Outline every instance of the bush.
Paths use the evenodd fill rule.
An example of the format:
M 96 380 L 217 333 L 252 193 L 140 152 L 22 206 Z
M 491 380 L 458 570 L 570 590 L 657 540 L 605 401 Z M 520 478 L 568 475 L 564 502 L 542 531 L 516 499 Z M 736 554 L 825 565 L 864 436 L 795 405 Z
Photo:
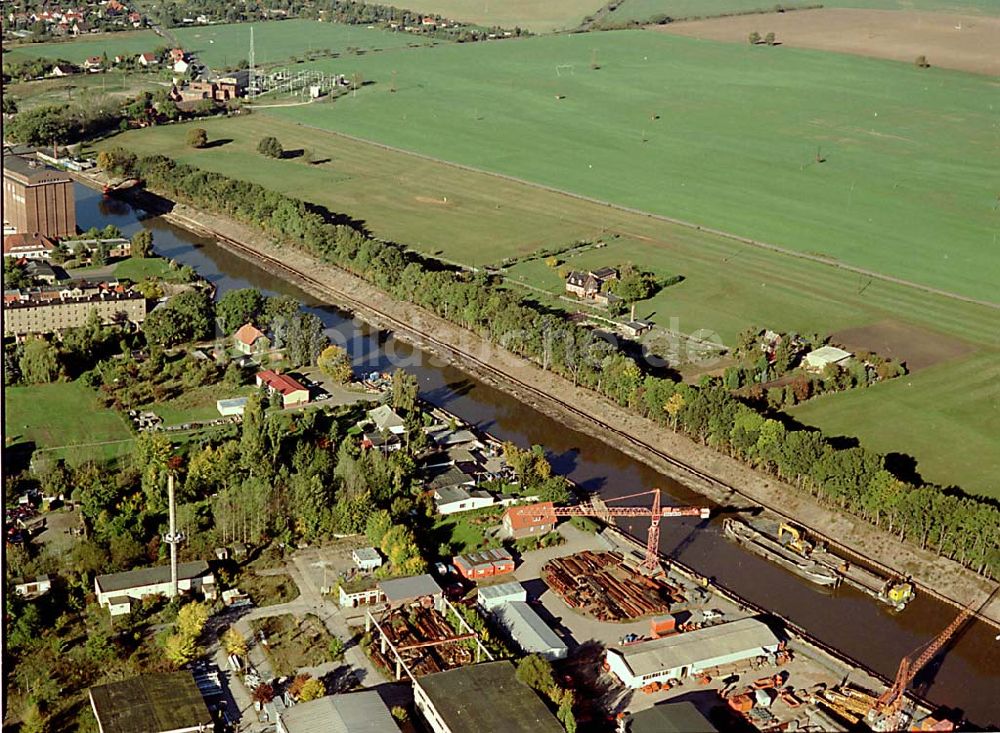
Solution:
M 187 146 L 198 149 L 206 147 L 208 139 L 206 130 L 202 128 L 193 128 L 188 131 L 186 138 Z
M 570 525 L 582 531 L 593 534 L 597 533 L 600 529 L 600 525 L 592 519 L 585 517 L 572 517 L 570 520 Z
M 284 153 L 283 148 L 279 141 L 274 136 L 268 136 L 261 139 L 258 145 L 257 150 L 260 154 L 280 160 Z

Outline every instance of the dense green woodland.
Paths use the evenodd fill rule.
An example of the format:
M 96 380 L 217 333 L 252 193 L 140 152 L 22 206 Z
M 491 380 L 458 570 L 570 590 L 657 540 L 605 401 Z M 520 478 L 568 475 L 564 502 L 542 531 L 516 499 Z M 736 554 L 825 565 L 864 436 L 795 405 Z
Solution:
M 863 518 L 915 544 L 951 558 L 988 577 L 1000 576 L 1000 511 L 993 502 L 964 495 L 961 491 L 905 481 L 887 470 L 885 457 L 859 446 L 839 449 L 818 431 L 795 429 L 744 404 L 719 379 L 705 378 L 698 388 L 644 373 L 638 363 L 587 329 L 570 323 L 501 286 L 485 274 L 457 272 L 434 266 L 398 245 L 377 241 L 351 226 L 330 223 L 331 214 L 318 211 L 300 201 L 253 184 L 182 165 L 159 155 L 140 159 L 138 166 L 150 188 L 171 198 L 227 214 L 362 277 L 395 296 L 421 306 L 580 384 L 595 390 L 623 406 L 774 475 L 836 507 Z

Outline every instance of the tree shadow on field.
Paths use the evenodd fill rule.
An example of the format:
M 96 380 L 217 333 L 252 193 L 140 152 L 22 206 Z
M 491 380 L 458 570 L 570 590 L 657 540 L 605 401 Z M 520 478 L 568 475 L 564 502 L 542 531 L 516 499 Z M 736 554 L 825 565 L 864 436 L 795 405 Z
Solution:
M 230 138 L 221 138 L 216 140 L 212 140 L 206 143 L 201 149 L 209 149 L 222 147 L 234 141 Z

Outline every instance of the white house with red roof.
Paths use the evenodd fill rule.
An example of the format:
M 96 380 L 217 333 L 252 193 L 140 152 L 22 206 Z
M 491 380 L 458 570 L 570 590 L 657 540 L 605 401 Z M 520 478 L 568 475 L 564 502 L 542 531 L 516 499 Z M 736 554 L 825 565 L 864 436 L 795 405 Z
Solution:
M 250 323 L 246 323 L 237 330 L 233 336 L 236 349 L 242 353 L 248 355 L 258 354 L 266 350 L 269 346 L 268 340 L 265 334 Z
M 292 377 L 269 370 L 265 370 L 257 373 L 256 378 L 257 387 L 265 386 L 271 396 L 281 395 L 283 409 L 303 405 L 309 403 L 309 392 L 307 388 Z
M 159 64 L 159 60 L 155 54 L 151 53 L 141 53 L 138 57 L 138 61 L 141 65 L 146 66 L 150 66 Z
M 534 504 L 513 506 L 508 507 L 503 516 L 501 522 L 502 528 L 501 532 L 504 536 L 517 539 L 532 536 L 542 536 L 552 531 L 555 527 L 556 519 L 552 512 L 553 506 L 552 501 Z
M 42 260 L 49 260 L 56 246 L 53 240 L 38 233 L 18 233 L 4 236 L 3 241 L 3 257 L 7 257 Z

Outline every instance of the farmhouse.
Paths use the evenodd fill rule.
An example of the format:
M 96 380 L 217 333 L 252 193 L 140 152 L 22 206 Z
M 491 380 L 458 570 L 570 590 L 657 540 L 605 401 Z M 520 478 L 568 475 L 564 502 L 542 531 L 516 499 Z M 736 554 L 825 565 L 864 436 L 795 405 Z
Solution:
M 379 694 L 373 690 L 347 694 L 326 696 L 315 700 L 299 703 L 278 713 L 276 723 L 276 733 L 315 733 L 319 731 L 327 731 L 339 733 L 398 733 L 399 729 Z
M 493 661 L 427 675 L 413 680 L 415 706 L 434 733 L 466 733 L 470 731 L 502 731 L 506 733 L 563 733 L 563 727 L 534 692 L 516 679 L 514 666 L 509 661 Z
M 366 547 L 362 548 L 358 548 L 352 551 L 352 559 L 361 571 L 366 572 L 371 572 L 382 566 L 383 562 L 382 558 L 378 551 L 372 547 Z
M 699 674 L 713 667 L 748 661 L 761 657 L 770 657 L 779 650 L 780 641 L 767 625 L 757 619 L 747 618 L 620 648 L 608 648 L 605 660 L 612 671 L 628 688 L 637 689 L 654 682 L 665 682 L 671 679 L 680 679 Z
M 303 405 L 309 403 L 309 394 L 308 389 L 296 380 L 287 375 L 277 373 L 271 370 L 266 370 L 256 373 L 256 383 L 258 387 L 266 385 L 268 391 L 271 396 L 281 395 L 282 407 L 287 408 Z
M 213 718 L 191 673 L 181 672 L 151 674 L 90 688 L 89 699 L 101 733 L 200 733 L 214 729 Z
M 550 513 L 553 507 L 552 501 L 539 504 L 514 506 L 508 507 L 501 520 L 502 532 L 505 537 L 517 539 L 536 535 L 541 536 L 554 530 L 556 518 Z
M 171 584 L 171 569 L 169 565 L 149 567 L 119 573 L 100 575 L 95 578 L 95 590 L 99 604 L 108 607 L 112 616 L 130 613 L 132 601 L 155 595 L 169 595 Z M 182 592 L 202 592 L 207 599 L 214 599 L 216 592 L 215 579 L 206 561 L 183 562 L 178 564 L 178 589 Z
M 269 346 L 267 338 L 265 334 L 250 323 L 246 323 L 235 332 L 233 337 L 235 348 L 241 353 L 247 355 L 255 355 L 267 350 Z
M 31 260 L 49 260 L 56 246 L 55 241 L 44 235 L 35 232 L 30 234 L 22 233 L 8 235 L 3 237 L 3 256 L 18 259 L 23 258 Z
M 846 351 L 835 346 L 825 345 L 806 354 L 803 360 L 804 367 L 808 370 L 816 372 L 821 372 L 828 366 L 833 365 L 842 366 L 853 356 L 851 352 Z
M 512 573 L 516 567 L 514 561 L 507 549 L 499 548 L 457 556 L 453 560 L 453 564 L 460 575 L 469 580 L 477 580 L 483 578 Z
M 580 271 L 573 271 L 568 274 L 565 286 L 566 291 L 581 298 L 590 299 L 597 299 L 606 305 L 609 297 L 601 292 L 609 281 L 618 279 L 619 275 L 617 269 L 610 267 L 605 267 L 586 272 Z

